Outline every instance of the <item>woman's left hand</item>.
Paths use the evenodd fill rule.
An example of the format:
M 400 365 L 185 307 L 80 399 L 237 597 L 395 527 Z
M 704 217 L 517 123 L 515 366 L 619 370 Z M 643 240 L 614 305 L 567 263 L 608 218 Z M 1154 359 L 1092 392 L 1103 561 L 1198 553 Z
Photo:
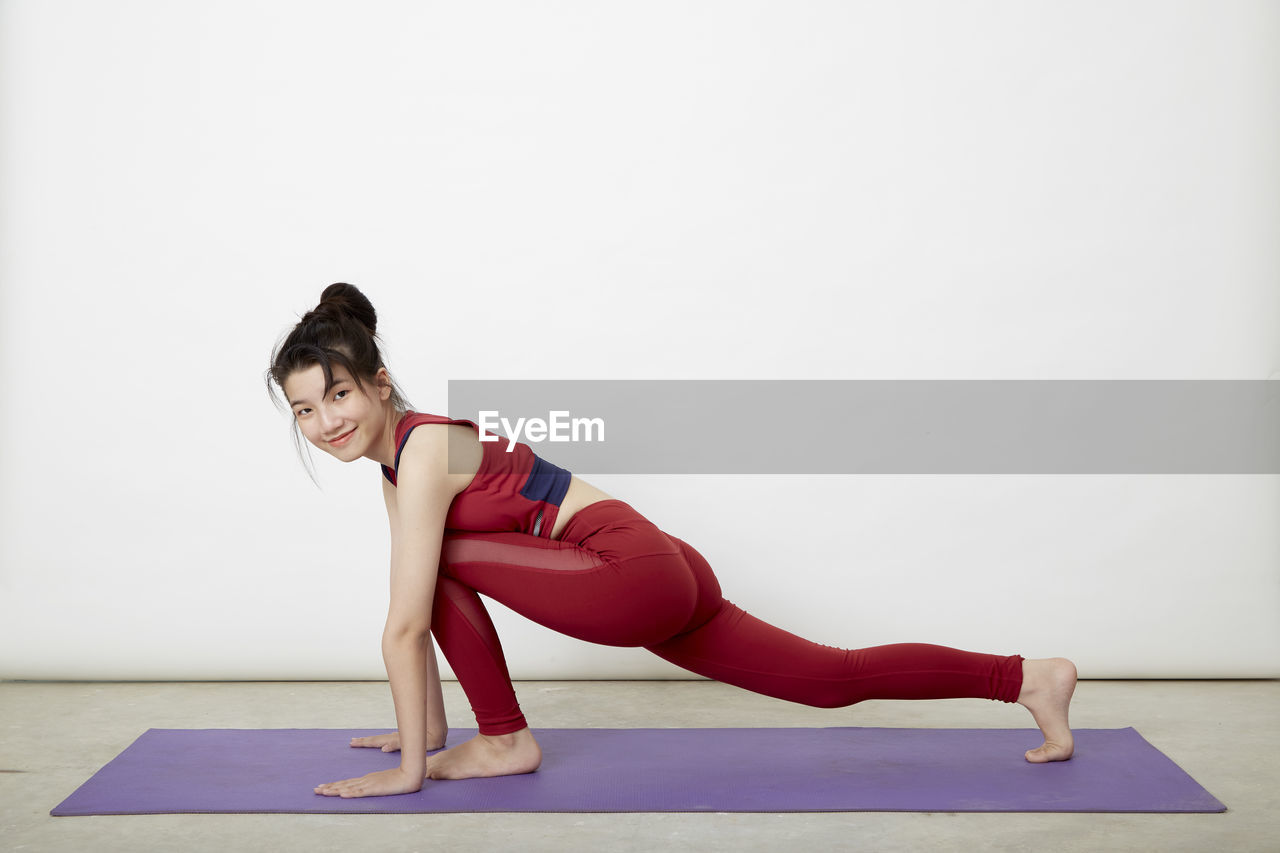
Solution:
M 424 781 L 422 775 L 408 774 L 397 768 L 373 772 L 361 777 L 319 785 L 314 788 L 315 793 L 327 796 L 339 796 L 345 798 L 390 795 L 415 792 L 420 790 Z

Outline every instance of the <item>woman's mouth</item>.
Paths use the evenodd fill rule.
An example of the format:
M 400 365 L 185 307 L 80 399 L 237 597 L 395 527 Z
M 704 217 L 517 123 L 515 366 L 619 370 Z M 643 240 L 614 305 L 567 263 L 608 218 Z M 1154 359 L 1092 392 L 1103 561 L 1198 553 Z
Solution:
M 343 446 L 349 441 L 355 432 L 355 427 L 352 430 L 328 442 L 332 446 Z

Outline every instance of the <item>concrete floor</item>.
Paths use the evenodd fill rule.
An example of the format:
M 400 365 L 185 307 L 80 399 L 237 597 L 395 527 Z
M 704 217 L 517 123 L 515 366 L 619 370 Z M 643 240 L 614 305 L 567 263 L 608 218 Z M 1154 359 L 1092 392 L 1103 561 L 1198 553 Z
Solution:
M 807 850 L 1198 851 L 1280 851 L 1280 680 L 1263 681 L 1081 681 L 1070 718 L 1075 728 L 1134 728 L 1228 806 L 1227 813 L 1202 815 L 888 813 L 691 814 L 679 813 L 595 814 L 297 815 L 162 815 L 53 818 L 47 812 L 148 728 L 278 727 L 395 728 L 387 683 L 0 683 L 0 849 L 38 851 L 364 851 L 610 851 Z M 1034 722 L 1021 706 L 971 699 L 917 702 L 873 701 L 834 711 L 793 705 L 711 682 L 522 682 L 516 686 L 523 708 L 536 727 L 775 726 L 1028 727 Z M 475 725 L 456 682 L 444 684 L 449 719 L 457 729 Z

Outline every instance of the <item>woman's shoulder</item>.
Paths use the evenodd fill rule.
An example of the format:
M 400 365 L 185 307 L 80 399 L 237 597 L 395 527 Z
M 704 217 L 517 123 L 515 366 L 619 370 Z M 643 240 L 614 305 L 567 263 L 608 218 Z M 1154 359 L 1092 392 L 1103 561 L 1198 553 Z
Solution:
M 398 481 L 409 472 L 416 476 L 446 478 L 454 488 L 454 494 L 460 493 L 470 484 L 479 469 L 483 456 L 483 449 L 473 428 L 446 417 L 427 415 L 425 419 L 408 425 L 409 432 L 401 445 L 396 473 Z

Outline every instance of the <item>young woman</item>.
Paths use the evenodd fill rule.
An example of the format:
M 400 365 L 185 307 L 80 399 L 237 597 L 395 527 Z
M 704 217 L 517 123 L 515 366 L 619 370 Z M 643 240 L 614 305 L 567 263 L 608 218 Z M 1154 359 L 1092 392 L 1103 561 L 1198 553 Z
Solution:
M 529 773 L 538 768 L 542 755 L 516 700 L 498 638 L 478 592 L 543 625 L 585 641 L 618 646 L 642 646 L 686 670 L 759 693 L 817 707 L 843 707 L 868 699 L 987 698 L 1027 706 L 1044 736 L 1044 745 L 1024 753 L 1030 763 L 1068 760 L 1074 748 L 1067 713 L 1076 682 L 1076 667 L 1066 658 L 1030 660 L 924 644 L 894 644 L 849 651 L 820 645 L 766 624 L 725 600 L 709 564 L 689 544 L 659 529 L 628 505 L 536 455 L 527 445 L 498 436 L 482 443 L 474 422 L 412 412 L 384 366 L 376 341 L 376 313 L 367 298 L 352 284 L 332 284 L 275 351 L 267 382 L 280 388 L 306 441 L 344 462 L 367 458 L 379 463 L 391 535 L 391 596 L 382 645 L 399 730 L 391 734 L 352 739 L 352 746 L 401 751 L 400 767 L 315 787 L 317 794 L 347 798 L 417 792 L 426 779 L 453 779 Z M 447 730 L 432 634 L 458 678 L 478 721 L 478 736 L 443 752 Z

